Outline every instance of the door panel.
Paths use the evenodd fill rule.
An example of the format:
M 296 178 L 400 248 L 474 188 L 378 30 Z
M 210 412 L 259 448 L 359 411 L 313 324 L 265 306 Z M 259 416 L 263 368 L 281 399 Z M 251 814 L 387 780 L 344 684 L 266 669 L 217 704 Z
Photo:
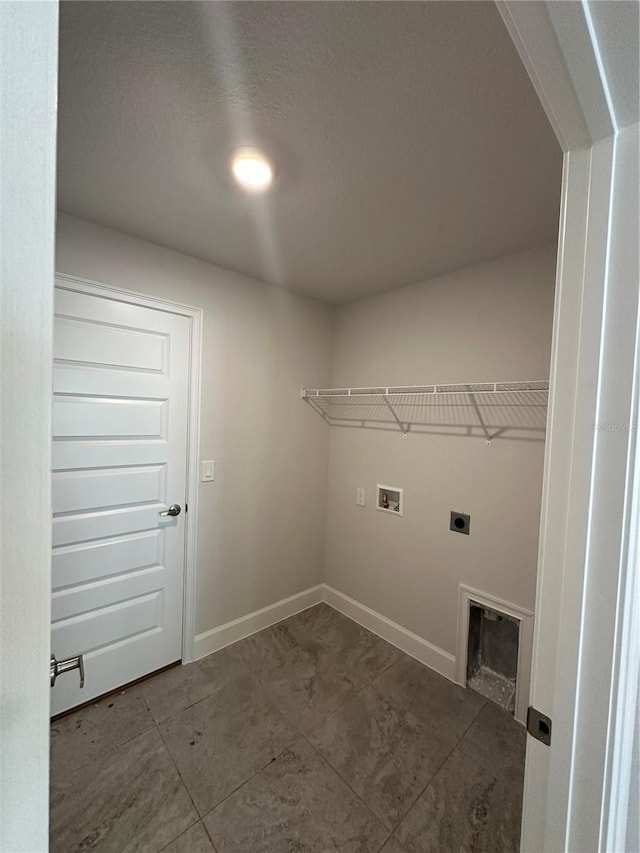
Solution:
M 57 326 L 61 342 L 57 354 L 60 363 L 68 362 L 73 363 L 82 362 L 95 368 L 146 371 L 164 374 L 166 372 L 168 339 L 166 334 L 157 334 L 141 328 L 126 328 L 108 324 L 98 320 L 83 320 L 67 317 L 60 317 Z M 90 354 L 87 353 L 86 344 L 87 335 L 91 338 L 92 345 Z
M 121 509 L 139 504 L 156 504 L 161 505 L 166 498 L 165 479 L 165 465 L 160 466 L 146 466 L 56 471 L 53 476 L 52 495 L 56 516 L 71 513 L 83 513 L 88 525 L 92 522 L 91 516 L 86 516 L 87 510 L 110 509 Z
M 98 439 L 107 440 L 148 439 L 166 440 L 167 401 L 79 397 L 59 395 L 54 401 L 53 414 L 53 430 L 59 441 L 72 439 L 88 441 Z
M 58 679 L 52 691 L 52 714 L 67 710 L 181 658 L 184 554 L 184 515 L 164 518 L 158 514 L 173 503 L 185 504 L 190 320 L 185 316 L 123 302 L 113 297 L 75 291 L 66 284 L 56 288 L 54 340 L 52 648 L 58 658 L 84 653 L 86 682 L 82 691 L 73 673 Z
M 125 536 L 59 547 L 54 550 L 52 569 L 54 589 L 63 590 L 68 587 L 106 579 L 113 575 L 157 565 L 163 562 L 161 546 L 162 542 L 160 530 L 150 530 Z

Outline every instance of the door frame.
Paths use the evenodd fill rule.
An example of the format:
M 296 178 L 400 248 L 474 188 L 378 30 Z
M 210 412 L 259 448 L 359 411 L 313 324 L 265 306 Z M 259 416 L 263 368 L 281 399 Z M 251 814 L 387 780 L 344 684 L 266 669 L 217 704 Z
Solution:
M 640 659 L 637 638 L 632 635 L 632 596 L 637 585 L 637 545 L 633 534 L 640 524 L 638 452 L 637 344 L 640 331 L 637 242 L 638 208 L 633 188 L 637 184 L 638 104 L 629 97 L 638 63 L 638 45 L 625 39 L 625 18 L 616 17 L 616 2 L 592 7 L 591 1 L 523 3 L 516 0 L 495 2 L 564 152 L 564 158 L 547 437 L 544 472 L 531 693 L 531 704 L 553 720 L 550 748 L 529 736 L 527 746 L 521 849 L 526 853 L 577 850 L 627 850 L 623 835 L 628 814 L 635 708 L 625 707 L 621 698 L 635 693 Z M 599 426 L 617 423 L 625 427 L 614 442 Z
M 48 850 L 50 693 L 49 675 L 51 588 L 51 361 L 52 357 L 58 43 L 58 3 L 0 3 L 0 212 L 0 367 L 0 467 L 3 485 L 0 491 L 0 755 L 0 852 L 5 853 L 41 853 Z
M 196 623 L 197 551 L 198 527 L 200 421 L 201 413 L 202 329 L 203 309 L 157 298 L 79 277 L 56 272 L 55 284 L 61 283 L 66 289 L 90 295 L 107 296 L 121 302 L 186 317 L 190 321 L 189 353 L 187 449 L 184 566 L 183 572 L 182 643 L 182 664 L 194 661 L 194 650 Z

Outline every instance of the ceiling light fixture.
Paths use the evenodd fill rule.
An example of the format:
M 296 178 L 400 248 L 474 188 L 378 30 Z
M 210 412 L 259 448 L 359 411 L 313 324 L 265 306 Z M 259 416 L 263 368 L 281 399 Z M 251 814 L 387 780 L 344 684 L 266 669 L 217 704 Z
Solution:
M 273 168 L 267 159 L 258 151 L 252 148 L 243 148 L 234 152 L 231 163 L 231 171 L 238 184 L 244 189 L 251 192 L 259 192 L 268 189 L 273 180 Z

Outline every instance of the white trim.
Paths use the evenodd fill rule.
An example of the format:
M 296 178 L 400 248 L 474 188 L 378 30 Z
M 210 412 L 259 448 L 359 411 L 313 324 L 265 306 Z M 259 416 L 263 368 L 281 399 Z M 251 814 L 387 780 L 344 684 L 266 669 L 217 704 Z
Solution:
M 627 488 L 623 526 L 623 541 L 620 556 L 620 581 L 616 611 L 616 623 L 613 673 L 603 799 L 603 818 L 600 836 L 600 848 L 608 850 L 640 849 L 640 827 L 637 819 L 630 821 L 629 816 L 638 805 L 638 788 L 640 777 L 638 742 L 640 738 L 640 717 L 638 713 L 640 698 L 640 616 L 638 605 L 640 598 L 640 448 L 636 429 L 630 431 L 627 476 Z M 633 395 L 629 410 L 630 422 L 638 425 L 640 417 L 640 315 L 635 318 L 635 351 L 633 361 Z M 627 145 L 636 153 L 638 146 L 638 128 L 630 140 L 626 139 L 627 132 L 623 131 L 618 138 L 619 156 L 623 157 Z M 638 174 L 634 180 L 627 183 L 630 193 L 637 192 Z M 635 268 L 629 275 L 630 280 L 637 279 L 638 258 L 636 249 Z M 637 222 L 628 222 L 629 231 L 632 235 Z
M 335 609 L 433 670 L 452 681 L 456 681 L 456 660 L 454 656 L 384 616 L 324 583 L 324 601 Z
M 516 48 L 535 89 L 541 104 L 564 152 L 575 149 L 588 148 L 592 142 L 583 111 L 577 96 L 556 36 L 549 14 L 549 2 L 531 3 L 522 3 L 517 0 L 496 0 L 496 6 Z
M 49 678 L 51 587 L 51 366 L 52 359 L 58 42 L 58 3 L 0 3 L 0 278 L 0 477 L 2 484 L 0 503 L 0 851 L 47 851 L 49 839 Z
M 458 637 L 456 663 L 456 682 L 462 686 L 466 686 L 466 678 L 468 651 L 469 610 L 471 602 L 499 612 L 519 621 L 519 633 L 516 688 L 514 718 L 525 726 L 529 699 L 533 638 L 533 613 L 530 611 L 462 584 L 459 584 Z
M 451 681 L 455 681 L 456 664 L 455 657 L 405 628 L 326 584 L 320 584 L 198 635 L 195 640 L 195 660 L 204 657 L 311 607 L 323 602 Z
M 199 464 L 200 442 L 201 401 L 202 331 L 203 309 L 190 309 L 191 325 L 190 356 L 188 438 L 187 465 L 187 497 L 188 511 L 186 516 L 185 539 L 185 566 L 183 600 L 183 624 L 182 663 L 188 663 L 194 661 L 197 595 L 197 550 L 199 515 Z
M 198 468 L 201 398 L 202 330 L 203 309 L 168 301 L 67 274 L 56 273 L 55 280 L 72 290 L 95 295 L 109 294 L 120 301 L 187 317 L 190 321 L 190 353 L 186 491 L 188 510 L 185 515 L 185 546 L 182 635 L 182 662 L 187 663 L 194 660 L 196 599 L 196 559 L 197 553 L 199 474 Z
M 631 844 L 640 842 L 640 838 L 631 838 L 629 831 L 629 812 L 638 806 L 633 797 L 633 779 L 637 780 L 634 789 L 638 790 L 637 745 L 634 755 L 634 741 L 640 739 L 638 709 L 640 698 L 640 616 L 638 605 L 640 594 L 640 456 L 635 442 L 633 465 L 634 470 L 629 474 L 633 482 L 631 503 L 627 515 L 627 541 L 622 558 L 627 571 L 620 584 L 616 631 L 616 654 L 614 658 L 614 674 L 618 678 L 613 680 L 609 726 L 608 748 L 603 805 L 604 819 L 602 823 L 600 843 L 603 850 L 624 850 Z M 636 378 L 633 412 L 638 413 L 638 387 Z M 636 357 L 636 372 L 639 362 Z
M 321 584 L 273 603 L 267 606 L 215 628 L 197 635 L 194 644 L 194 659 L 197 660 L 275 624 L 298 613 L 322 602 L 323 598 L 324 585 Z

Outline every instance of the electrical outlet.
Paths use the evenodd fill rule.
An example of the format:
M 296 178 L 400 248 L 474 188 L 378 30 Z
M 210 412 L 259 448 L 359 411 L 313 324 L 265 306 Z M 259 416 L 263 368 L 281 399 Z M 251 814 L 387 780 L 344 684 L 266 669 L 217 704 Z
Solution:
M 366 505 L 365 492 L 365 488 L 358 487 L 356 491 L 356 505 L 363 507 Z
M 215 460 L 207 460 L 201 462 L 201 482 L 212 482 L 215 478 Z
M 469 535 L 470 531 L 470 515 L 451 511 L 450 518 L 450 529 L 451 531 Z

